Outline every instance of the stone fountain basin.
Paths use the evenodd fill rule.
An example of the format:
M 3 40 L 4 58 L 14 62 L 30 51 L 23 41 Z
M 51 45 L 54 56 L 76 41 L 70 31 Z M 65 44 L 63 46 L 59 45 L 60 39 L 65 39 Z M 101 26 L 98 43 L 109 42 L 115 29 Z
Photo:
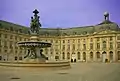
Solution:
M 41 48 L 51 47 L 51 45 L 53 44 L 44 42 L 36 41 L 20 41 L 22 42 L 18 42 L 18 45 L 21 47 L 31 47 L 35 46 L 36 47 L 41 47 L 39 48 L 43 47 Z
M 70 68 L 70 62 L 66 61 L 60 61 L 56 62 L 41 62 L 37 63 L 33 62 L 0 62 L 0 66 L 13 67 L 17 67 L 26 68 L 24 67 L 33 68 Z

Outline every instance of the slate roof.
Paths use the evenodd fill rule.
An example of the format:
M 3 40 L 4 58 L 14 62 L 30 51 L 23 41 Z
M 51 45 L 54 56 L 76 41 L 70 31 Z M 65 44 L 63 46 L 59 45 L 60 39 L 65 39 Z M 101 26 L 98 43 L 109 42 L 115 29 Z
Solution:
M 102 30 L 109 30 L 120 31 L 120 30 L 119 26 L 115 23 L 110 21 L 104 21 L 99 24 L 92 26 L 77 27 L 68 28 L 62 29 L 64 28 L 40 28 L 40 30 L 39 34 L 42 35 L 59 36 L 57 35 L 76 35 L 74 34 L 79 35 L 93 34 L 94 32 L 98 32 Z M 20 32 L 25 34 L 29 34 L 29 27 L 27 27 L 11 23 L 6 21 L 0 20 L 0 28 L 1 28 L 13 31 Z

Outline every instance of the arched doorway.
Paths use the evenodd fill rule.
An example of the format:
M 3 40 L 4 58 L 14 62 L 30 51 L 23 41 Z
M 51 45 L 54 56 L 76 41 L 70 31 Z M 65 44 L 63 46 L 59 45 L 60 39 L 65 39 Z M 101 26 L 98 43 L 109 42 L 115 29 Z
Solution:
M 117 54 L 118 60 L 120 60 L 120 51 L 118 51 Z
M 103 62 L 107 62 L 108 61 L 107 57 L 107 53 L 105 52 L 106 51 L 102 52 L 102 60 Z
M 101 57 L 100 52 L 96 52 L 96 61 L 100 61 L 101 59 Z
M 93 52 L 90 52 L 90 61 L 93 61 Z
M 83 52 L 83 61 L 86 61 L 86 54 L 87 53 Z
M 113 52 L 111 50 L 109 53 L 109 61 L 113 61 Z

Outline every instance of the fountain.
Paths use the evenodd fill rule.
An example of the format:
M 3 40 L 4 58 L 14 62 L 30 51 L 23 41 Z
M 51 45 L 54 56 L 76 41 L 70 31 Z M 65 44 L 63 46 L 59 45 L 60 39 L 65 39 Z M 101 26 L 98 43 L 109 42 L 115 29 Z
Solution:
M 39 21 L 39 16 L 37 14 L 39 13 L 36 9 L 32 12 L 34 13 L 34 17 L 31 17 L 31 23 L 30 30 L 30 34 L 31 38 L 30 36 L 30 41 L 22 41 L 18 42 L 19 47 L 26 48 L 27 48 L 27 55 L 25 55 L 23 60 L 22 61 L 14 62 L 0 62 L 0 66 L 4 66 L 15 67 L 30 67 L 28 68 L 32 67 L 37 68 L 35 67 L 40 68 L 54 68 L 52 67 L 59 68 L 70 68 L 70 63 L 67 61 L 56 61 L 52 62 L 48 60 L 48 56 L 47 58 L 44 54 L 41 53 L 43 52 L 42 48 L 52 47 L 50 46 L 53 44 L 39 41 L 38 34 L 39 36 L 39 29 L 41 26 L 40 22 Z

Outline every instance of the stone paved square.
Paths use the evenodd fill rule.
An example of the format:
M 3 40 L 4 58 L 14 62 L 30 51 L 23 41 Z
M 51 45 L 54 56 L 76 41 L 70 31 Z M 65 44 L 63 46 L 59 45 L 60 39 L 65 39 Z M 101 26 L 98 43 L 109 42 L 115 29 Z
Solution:
M 6 67 L 0 67 L 0 81 L 120 81 L 120 64 L 118 63 L 74 63 L 72 64 L 71 65 L 71 69 L 59 70 L 44 70 L 46 69 L 42 70 L 34 69 L 35 70 L 25 69 L 12 68 Z

